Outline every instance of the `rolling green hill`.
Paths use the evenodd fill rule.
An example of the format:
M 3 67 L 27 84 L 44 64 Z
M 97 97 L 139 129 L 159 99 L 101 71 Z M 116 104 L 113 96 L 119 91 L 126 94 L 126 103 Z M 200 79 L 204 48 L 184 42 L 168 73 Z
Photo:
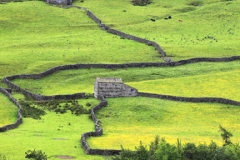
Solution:
M 240 26 L 238 22 L 240 19 L 240 0 L 231 1 L 211 0 L 198 0 L 203 3 L 199 6 L 187 5 L 197 1 L 191 0 L 177 0 L 179 1 L 171 0 L 167 1 L 155 0 L 149 5 L 143 7 L 131 5 L 131 0 L 126 0 L 116 1 L 110 0 L 106 1 L 92 0 L 83 2 L 77 1 L 74 4 L 85 7 L 92 11 L 102 22 L 114 29 L 144 38 L 155 41 L 166 51 L 167 56 L 169 56 L 174 60 L 186 59 L 196 57 L 225 57 L 239 55 L 239 38 L 240 34 L 239 30 Z M 171 19 L 167 20 L 163 19 L 169 16 L 173 18 Z M 152 23 L 151 18 L 156 19 L 156 21 Z M 122 11 L 126 9 L 126 13 Z M 178 21 L 182 19 L 182 23 Z
M 90 18 L 86 14 L 85 10 L 74 8 L 66 9 L 47 4 L 42 1 L 26 1 L 13 3 L 0 4 L 0 78 L 17 74 L 28 74 L 39 73 L 56 66 L 68 64 L 85 63 L 103 63 L 114 64 L 138 62 L 164 62 L 160 54 L 153 47 L 113 35 L 103 30 Z M 130 0 L 84 0 L 83 4 L 78 0 L 73 2 L 73 5 L 87 8 L 91 11 L 109 27 L 129 34 L 157 42 L 166 51 L 167 57 L 175 61 L 185 59 L 197 57 L 227 57 L 239 55 L 240 51 L 239 45 L 240 41 L 240 0 L 229 1 L 215 0 L 201 0 L 198 6 L 191 5 L 192 0 L 152 0 L 152 4 L 145 6 L 133 6 Z M 170 143 L 176 143 L 177 137 L 186 142 L 204 142 L 209 143 L 211 139 L 221 145 L 221 139 L 218 129 L 219 124 L 234 132 L 233 142 L 239 142 L 239 106 L 210 103 L 196 103 L 178 102 L 149 98 L 133 97 L 131 98 L 108 98 L 109 106 L 102 109 L 97 114 L 104 132 L 102 137 L 92 137 L 87 139 L 91 148 L 120 149 L 120 145 L 132 149 L 142 141 L 147 145 L 153 139 L 156 134 L 166 138 Z M 204 62 L 172 67 L 157 67 L 114 69 L 93 69 L 95 68 L 61 71 L 38 80 L 24 79 L 17 79 L 13 81 L 22 88 L 41 95 L 71 94 L 81 92 L 94 93 L 94 82 L 97 77 L 109 77 L 122 78 L 123 82 L 143 92 L 192 97 L 220 97 L 239 101 L 239 73 L 240 69 L 239 60 L 230 62 Z M 56 154 L 74 156 L 78 159 L 106 159 L 102 156 L 94 156 L 86 155 L 80 145 L 81 133 L 94 131 L 94 123 L 85 115 L 75 117 L 69 113 L 61 115 L 46 111 L 42 121 L 29 118 L 23 118 L 23 123 L 18 128 L 1 133 L 0 140 L 0 154 L 4 154 L 10 159 L 24 159 L 24 153 L 29 149 L 42 149 L 52 160 Z M 0 126 L 12 123 L 16 120 L 17 108 L 4 95 L 0 93 Z M 13 91 L 13 95 L 17 100 L 26 98 L 21 94 Z M 1 80 L 0 87 L 8 88 Z M 55 138 L 69 139 L 67 140 L 52 140 Z M 170 15 L 171 19 L 165 20 Z M 71 122 L 71 127 L 66 122 Z M 153 23 L 151 19 L 157 20 Z

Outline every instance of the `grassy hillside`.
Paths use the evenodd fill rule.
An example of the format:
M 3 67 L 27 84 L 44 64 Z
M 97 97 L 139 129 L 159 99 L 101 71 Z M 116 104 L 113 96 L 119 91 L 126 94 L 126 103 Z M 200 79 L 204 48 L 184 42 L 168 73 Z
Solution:
M 163 62 L 158 52 L 152 47 L 116 36 L 101 30 L 97 24 L 86 15 L 86 11 L 75 8 L 65 9 L 49 5 L 42 1 L 26 1 L 17 3 L 0 4 L 0 78 L 16 74 L 27 74 L 38 73 L 59 65 L 82 63 L 119 63 L 142 62 Z M 73 5 L 85 7 L 91 11 L 109 27 L 143 38 L 157 42 L 166 51 L 167 55 L 174 60 L 186 59 L 196 57 L 226 57 L 239 55 L 240 51 L 239 43 L 240 29 L 240 0 L 229 1 L 215 0 L 202 0 L 199 6 L 189 5 L 193 0 L 154 0 L 150 5 L 141 7 L 132 5 L 130 0 L 84 0 L 83 4 L 78 0 Z M 142 141 L 147 145 L 157 133 L 162 137 L 166 137 L 168 142 L 175 143 L 178 137 L 185 142 L 204 142 L 209 143 L 211 139 L 221 144 L 221 139 L 218 129 L 219 124 L 233 132 L 233 142 L 239 142 L 239 106 L 218 104 L 177 102 L 150 98 L 132 97 L 134 98 L 108 98 L 109 106 L 100 110 L 97 114 L 104 132 L 102 137 L 93 137 L 86 139 L 92 148 L 120 149 L 120 145 L 132 149 Z M 239 101 L 239 74 L 240 68 L 239 61 L 232 62 L 206 63 L 206 62 L 173 67 L 159 67 L 116 69 L 84 69 L 63 71 L 55 73 L 39 80 L 19 79 L 12 81 L 21 87 L 35 93 L 45 95 L 68 94 L 83 92 L 93 93 L 95 77 L 117 77 L 122 78 L 123 82 L 136 88 L 140 91 L 145 92 L 192 97 L 221 97 Z M 92 156 L 86 155 L 80 145 L 81 133 L 94 131 L 94 124 L 85 113 L 77 117 L 69 112 L 60 115 L 46 110 L 47 114 L 40 120 L 34 120 L 30 118 L 23 118 L 23 123 L 16 129 L 1 133 L 0 140 L 0 154 L 4 154 L 10 159 L 24 159 L 24 153 L 29 149 L 43 150 L 52 160 L 57 155 L 63 155 L 74 156 L 78 159 L 105 159 L 101 156 Z M 0 92 L 0 127 L 6 124 L 13 123 L 16 119 L 17 108 Z M 18 100 L 25 98 L 22 94 L 13 92 L 13 96 Z M 0 87 L 8 87 L 0 81 Z M 78 100 L 85 104 L 89 100 Z M 97 104 L 97 100 L 89 99 Z M 56 138 L 68 140 L 52 140 Z M 172 19 L 165 20 L 170 15 Z M 151 19 L 157 20 L 153 23 Z
M 17 119 L 17 115 L 18 107 L 13 104 L 9 99 L 8 97 L 1 93 L 0 94 L 0 127 L 5 126 L 3 125 L 13 124 Z
M 176 143 L 178 137 L 184 142 L 209 143 L 213 140 L 217 142 L 220 146 L 222 143 L 222 139 L 219 132 L 219 125 L 221 125 L 233 132 L 233 136 L 232 140 L 235 142 L 239 142 L 240 131 L 239 130 L 239 106 L 227 105 L 215 103 L 201 103 L 179 102 L 152 98 L 134 97 L 129 97 L 125 98 L 107 98 L 109 106 L 102 109 L 97 113 L 97 117 L 101 122 L 101 126 L 103 129 L 103 136 L 99 137 L 90 137 L 88 141 L 91 148 L 108 148 L 121 149 L 120 145 L 122 145 L 126 148 L 135 149 L 134 146 L 138 146 L 141 140 L 144 144 L 148 144 L 154 139 L 154 135 L 160 135 L 160 137 L 166 137 L 166 140 L 171 143 Z
M 224 57 L 238 55 L 240 50 L 239 45 L 240 41 L 238 37 L 240 36 L 240 25 L 238 22 L 240 19 L 240 1 L 238 0 L 231 1 L 211 0 L 199 0 L 201 6 L 188 5 L 195 1 L 193 0 L 182 0 L 174 1 L 176 0 L 163 1 L 155 0 L 149 5 L 143 7 L 131 5 L 131 0 L 125 0 L 117 1 L 109 0 L 105 1 L 101 0 L 96 0 L 86 1 L 86 0 L 82 3 L 78 0 L 73 4 L 85 7 L 92 11 L 104 23 L 115 29 L 144 38 L 155 41 L 166 51 L 166 54 L 174 60 L 186 59 L 196 57 Z M 167 20 L 163 19 L 169 16 L 173 18 L 171 19 Z M 156 21 L 152 23 L 151 18 L 155 19 Z M 126 9 L 126 13 L 122 11 Z M 182 23 L 178 21 L 182 19 Z
M 50 6 L 43 2 L 35 1 L 26 1 L 28 2 L 1 4 L 0 29 L 1 34 L 0 37 L 1 42 L 0 50 L 1 54 L 0 69 L 0 77 L 16 74 L 27 73 L 36 73 L 58 65 L 80 63 L 116 63 L 139 62 L 158 62 L 162 60 L 156 50 L 152 47 L 139 43 L 112 35 L 101 30 L 85 13 L 85 11 L 75 8 L 66 9 Z M 239 55 L 239 22 L 239 0 L 228 2 L 224 2 L 208 0 L 203 1 L 203 6 L 199 7 L 188 5 L 191 1 L 169 1 L 165 2 L 155 1 L 146 7 L 133 6 L 129 0 L 120 1 L 94 1 L 75 1 L 73 5 L 79 5 L 89 9 L 105 23 L 110 27 L 144 38 L 158 42 L 167 53 L 174 60 L 196 57 L 221 57 Z M 172 19 L 164 20 L 168 15 L 172 15 Z M 154 22 L 150 21 L 151 17 L 157 20 Z M 184 20 L 181 22 L 177 21 L 180 19 Z
M 239 61 L 235 61 L 231 62 L 207 63 L 199 63 L 173 67 L 159 67 L 139 68 L 117 69 L 85 69 L 61 71 L 38 80 L 26 79 L 19 79 L 13 80 L 14 83 L 32 92 L 45 95 L 64 94 L 70 94 L 82 92 L 94 93 L 94 82 L 97 77 L 118 77 L 122 78 L 123 82 L 131 86 L 136 88 L 141 92 L 176 95 L 176 96 L 197 97 L 221 97 L 239 101 L 240 99 L 238 93 L 240 89 L 239 86 L 239 69 L 240 71 Z
M 30 73 L 34 73 L 48 69 L 52 67 L 65 64 L 86 63 L 118 63 L 154 61 L 156 62 L 163 61 L 159 56 L 159 53 L 152 47 L 126 39 L 119 39 L 121 38 L 101 30 L 95 22 L 86 15 L 85 11 L 75 8 L 66 9 L 50 6 L 44 2 L 34 1 L 27 1 L 29 2 L 17 3 L 9 3 L 1 6 L 0 10 L 1 14 L 0 19 L 0 33 L 1 31 L 0 39 L 1 43 L 0 48 L 1 57 L 0 64 L 0 77 L 16 74 Z

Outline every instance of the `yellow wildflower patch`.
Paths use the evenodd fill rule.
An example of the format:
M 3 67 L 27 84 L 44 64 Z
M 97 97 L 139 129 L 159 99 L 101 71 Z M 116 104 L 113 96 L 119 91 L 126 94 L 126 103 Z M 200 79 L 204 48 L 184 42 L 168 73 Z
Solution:
M 240 88 L 240 70 L 233 70 L 235 71 L 230 71 L 219 73 L 215 73 L 200 75 L 184 77 L 176 78 L 172 78 L 153 80 L 137 82 L 132 82 L 126 83 L 133 87 L 138 89 L 139 92 L 143 92 L 161 94 L 178 96 L 187 97 L 214 97 L 225 98 L 237 101 L 240 101 L 240 94 L 239 96 Z
M 187 142 L 204 143 L 210 143 L 212 140 L 221 145 L 222 143 L 222 139 L 219 130 L 219 125 L 221 125 L 233 133 L 233 137 L 232 139 L 235 143 L 239 142 L 240 133 L 239 129 L 240 125 L 240 121 L 239 114 L 240 110 L 239 106 L 221 104 L 217 103 L 201 103 L 179 102 L 154 98 L 136 97 L 121 98 L 107 98 L 109 106 L 103 108 L 96 113 L 97 118 L 102 122 L 100 124 L 103 129 L 103 137 L 92 137 L 87 139 L 91 148 L 121 149 L 120 144 L 125 148 L 134 149 L 134 147 L 139 145 L 139 141 L 143 141 L 143 144 L 148 144 L 153 140 L 155 135 L 159 135 L 161 137 L 165 137 L 168 142 L 172 144 L 177 143 L 177 138 L 181 139 L 183 143 Z

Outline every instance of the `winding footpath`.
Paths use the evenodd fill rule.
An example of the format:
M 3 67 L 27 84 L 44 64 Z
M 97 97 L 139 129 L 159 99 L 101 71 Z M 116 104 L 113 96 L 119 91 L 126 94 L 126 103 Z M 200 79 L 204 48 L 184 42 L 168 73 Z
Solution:
M 20 92 L 33 98 L 40 101 L 42 100 L 55 99 L 78 99 L 87 97 L 85 93 L 80 93 L 65 95 L 55 95 L 51 96 L 39 95 L 20 88 L 19 86 L 11 82 L 11 80 L 18 79 L 39 79 L 54 73 L 58 71 L 74 69 L 80 69 L 89 67 L 94 68 L 104 68 L 109 69 L 143 67 L 158 67 L 177 66 L 191 63 L 204 62 L 225 62 L 237 60 L 240 60 L 240 56 L 236 56 L 221 58 L 195 58 L 177 61 L 173 61 L 169 58 L 164 58 L 166 55 L 165 51 L 162 49 L 158 43 L 130 35 L 113 29 L 101 23 L 101 20 L 96 17 L 92 12 L 83 7 L 75 6 L 71 5 L 70 7 L 76 7 L 83 10 L 87 10 L 87 15 L 95 21 L 103 30 L 108 32 L 119 36 L 155 47 L 162 56 L 165 61 L 167 63 L 135 63 L 113 64 L 79 64 L 58 66 L 38 74 L 27 74 L 15 75 L 4 77 L 3 82 L 7 84 L 10 87 L 14 89 L 18 92 Z M 91 137 L 101 136 L 103 134 L 103 130 L 99 124 L 99 120 L 96 118 L 95 113 L 102 108 L 108 106 L 107 100 L 101 95 L 96 98 L 101 101 L 98 105 L 94 106 L 91 110 L 91 116 L 93 121 L 95 125 L 95 132 L 87 132 L 82 134 L 80 142 L 87 155 L 114 155 L 119 154 L 122 150 L 100 149 L 91 149 L 87 143 L 86 138 Z M 165 95 L 148 93 L 138 92 L 137 96 L 146 97 L 157 98 L 177 101 L 194 102 L 199 103 L 203 102 L 228 104 L 240 106 L 240 102 L 222 98 L 210 97 L 204 97 L 200 98 L 196 97 L 178 97 L 169 95 Z M 14 124 L 6 125 L 0 128 L 0 133 L 17 127 L 22 123 L 21 108 L 20 104 L 16 101 L 6 89 L 0 87 L 0 91 L 5 95 L 19 108 L 17 114 L 17 119 Z

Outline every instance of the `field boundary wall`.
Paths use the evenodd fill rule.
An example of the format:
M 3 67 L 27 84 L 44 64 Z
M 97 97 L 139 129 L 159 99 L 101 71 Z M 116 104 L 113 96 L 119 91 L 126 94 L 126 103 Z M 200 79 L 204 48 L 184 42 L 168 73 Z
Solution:
M 108 102 L 107 101 L 102 95 L 98 95 L 97 98 L 97 99 L 101 101 L 98 105 L 94 106 L 91 110 L 91 117 L 95 125 L 95 131 L 93 132 L 87 132 L 82 134 L 81 137 L 81 141 L 80 139 L 81 144 L 84 149 L 86 153 L 86 154 L 93 155 L 120 155 L 118 154 L 122 151 L 120 150 L 102 149 L 91 149 L 88 144 L 85 138 L 92 137 L 102 136 L 103 132 L 103 130 L 100 126 L 99 124 L 99 120 L 96 118 L 95 113 L 102 108 L 108 106 Z
M 87 12 L 87 15 L 93 19 L 94 21 L 100 25 L 101 24 L 101 20 L 96 17 L 89 9 Z
M 4 132 L 11 129 L 17 128 L 22 122 L 22 118 L 21 114 L 22 110 L 21 105 L 15 100 L 17 99 L 14 99 L 11 95 L 6 89 L 2 88 L 0 88 L 0 92 L 7 96 L 10 100 L 12 102 L 19 108 L 17 114 L 17 121 L 16 119 L 15 123 L 3 126 L 4 127 L 0 127 L 0 132 Z
M 104 24 L 102 24 L 100 19 L 95 16 L 92 12 L 88 10 L 87 13 L 87 15 L 97 23 L 101 28 L 101 29 L 105 30 L 109 33 L 111 33 L 128 39 L 133 40 L 137 42 L 143 43 L 147 45 L 155 47 L 162 56 L 163 57 L 167 56 L 166 55 L 166 52 L 161 48 L 159 44 L 153 41 L 152 41 L 138 37 L 128 34 L 125 33 L 114 29 L 112 29 Z
M 97 99 L 102 101 L 98 104 L 99 105 L 93 107 L 91 110 L 91 115 L 93 122 L 94 120 L 95 127 L 95 131 L 93 132 L 87 132 L 82 134 L 81 137 L 81 144 L 87 154 L 92 155 L 119 155 L 121 151 L 122 150 L 97 149 L 91 149 L 88 144 L 86 140 L 86 138 L 91 137 L 95 137 L 100 136 L 103 134 L 103 130 L 100 126 L 99 124 L 99 120 L 96 118 L 95 113 L 102 108 L 108 106 L 107 99 L 106 101 L 102 95 L 98 95 Z M 203 102 L 220 103 L 235 105 L 236 105 L 240 106 L 240 102 L 222 98 L 206 97 L 201 98 L 183 97 L 179 97 L 167 95 L 155 94 L 150 93 L 138 92 L 137 96 L 144 97 L 153 98 L 157 98 L 170 100 L 179 101 L 192 102 L 199 103 Z
M 29 96 L 39 101 L 51 99 L 78 99 L 87 97 L 84 93 L 80 93 L 64 95 L 55 95 L 51 96 L 39 95 L 20 88 L 19 86 L 11 82 L 11 80 L 18 79 L 39 79 L 54 73 L 58 71 L 64 70 L 75 69 L 84 69 L 89 67 L 96 68 L 101 68 L 112 69 L 123 68 L 146 67 L 160 67 L 177 66 L 191 63 L 204 62 L 220 62 L 227 61 L 240 60 L 240 56 L 231 56 L 233 57 L 217 58 L 193 58 L 184 60 L 176 61 L 168 61 L 168 63 L 136 63 L 114 64 L 78 64 L 58 66 L 38 74 L 27 74 L 8 76 L 3 79 L 4 83 L 17 91 Z M 99 104 L 91 108 L 91 117 L 94 123 L 95 127 L 95 132 L 86 132 L 81 135 L 81 144 L 87 154 L 92 155 L 119 155 L 122 150 L 100 149 L 91 149 L 87 143 L 86 138 L 93 137 L 102 136 L 104 130 L 99 126 L 99 121 L 95 115 L 95 113 L 104 107 L 108 106 L 108 102 L 102 95 L 98 95 L 97 99 L 101 101 Z M 222 98 L 206 97 L 199 98 L 185 97 L 179 97 L 167 95 L 155 94 L 150 93 L 138 92 L 137 96 L 153 98 L 157 98 L 178 101 L 193 102 L 197 103 L 206 102 L 214 102 L 227 104 L 236 105 L 240 106 L 240 102 Z M 162 57 L 166 57 L 166 52 L 162 49 L 158 43 L 145 39 L 128 34 L 111 28 L 101 23 L 101 20 L 96 17 L 92 12 L 88 10 L 87 15 L 91 18 L 104 30 L 110 33 L 151 46 L 155 47 L 162 56 Z M 22 118 L 21 114 L 22 110 L 21 106 L 11 95 L 6 89 L 0 87 L 0 92 L 7 96 L 15 105 L 19 108 L 17 114 L 17 119 L 14 124 L 6 125 L 0 128 L 0 133 L 18 127 L 22 122 Z M 85 9 L 84 7 L 80 9 Z
M 53 99 L 80 99 L 88 97 L 84 94 L 86 93 L 78 93 L 72 94 L 62 95 L 58 95 L 48 96 L 35 94 L 23 89 L 22 88 L 22 93 L 30 97 L 34 98 L 34 99 L 39 101 Z
M 197 103 L 203 103 L 205 102 L 210 103 L 208 102 L 215 103 L 221 103 L 225 104 L 236 105 L 240 106 L 240 102 L 239 101 L 235 101 L 228 99 L 223 98 L 209 97 L 180 97 L 168 95 L 157 94 L 141 92 L 138 92 L 137 96 L 143 97 L 156 98 L 169 100 L 178 101 L 192 102 Z
M 58 71 L 74 69 L 98 68 L 114 69 L 123 68 L 146 67 L 161 67 L 176 66 L 193 63 L 202 62 L 221 62 L 225 61 L 225 62 L 229 61 L 240 60 L 240 56 L 231 56 L 233 57 L 217 58 L 195 58 L 177 61 L 166 63 L 162 62 L 156 63 L 134 63 L 114 64 L 80 64 L 66 65 L 54 67 L 46 71 L 42 72 L 38 74 L 30 74 L 14 75 L 6 77 L 4 77 L 3 82 L 9 86 L 10 87 L 14 89 L 18 92 L 21 92 L 37 100 L 58 99 L 63 99 L 61 98 L 68 99 L 77 99 L 86 97 L 85 93 L 78 93 L 70 95 L 61 95 L 47 96 L 35 94 L 20 88 L 19 86 L 11 82 L 11 80 L 18 79 L 39 79 L 45 77 Z
M 72 95 L 63 95 L 47 96 L 39 95 L 32 93 L 20 88 L 19 86 L 15 84 L 10 81 L 18 78 L 23 79 L 39 79 L 46 76 L 61 70 L 78 69 L 85 69 L 90 67 L 95 68 L 104 68 L 109 69 L 122 68 L 145 67 L 160 67 L 175 66 L 199 62 L 220 62 L 227 61 L 240 60 L 240 56 L 232 56 L 234 57 L 216 58 L 195 58 L 166 63 L 136 63 L 114 64 L 78 64 L 58 66 L 38 74 L 28 74 L 16 75 L 4 77 L 3 81 L 9 86 L 17 91 L 32 97 L 38 100 L 44 100 L 54 98 L 60 99 L 69 97 L 73 98 L 73 97 L 77 98 L 85 96 L 85 93 L 79 93 Z M 107 102 L 101 94 L 98 99 L 102 101 L 96 106 L 91 109 L 91 116 L 95 124 L 95 132 L 86 132 L 81 135 L 81 142 L 82 146 L 87 154 L 94 155 L 116 155 L 120 154 L 121 150 L 96 149 L 91 149 L 85 139 L 92 136 L 101 136 L 103 131 L 100 127 L 99 122 L 95 115 L 95 111 L 96 112 L 103 107 L 107 106 Z M 221 98 L 196 98 L 178 97 L 166 95 L 161 95 L 146 93 L 139 92 L 136 96 L 167 99 L 176 101 L 197 102 L 215 102 L 228 104 L 239 105 L 240 107 L 240 102 L 230 100 Z M 22 123 L 22 118 L 20 112 L 21 109 L 19 109 L 18 114 L 18 119 L 15 123 L 10 125 L 4 126 L 0 129 L 0 131 L 5 131 L 9 129 L 15 129 L 18 125 Z M 16 100 L 12 98 L 12 101 L 17 104 L 18 104 Z

